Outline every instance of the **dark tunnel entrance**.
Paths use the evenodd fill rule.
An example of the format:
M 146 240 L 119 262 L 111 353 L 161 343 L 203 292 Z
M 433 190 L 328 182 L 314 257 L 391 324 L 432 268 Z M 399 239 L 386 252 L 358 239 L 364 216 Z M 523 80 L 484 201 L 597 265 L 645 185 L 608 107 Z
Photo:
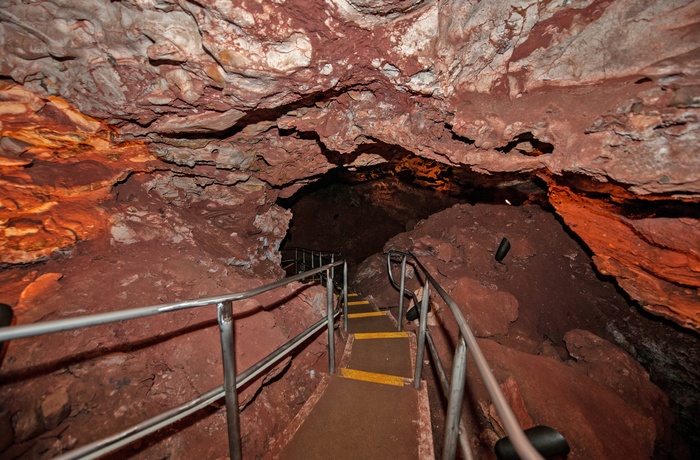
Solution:
M 487 176 L 464 169 L 455 168 L 417 156 L 399 147 L 378 143 L 358 149 L 363 153 L 378 152 L 389 160 L 379 165 L 356 168 L 336 167 L 289 198 L 277 200 L 279 205 L 292 211 L 293 217 L 282 248 L 297 247 L 342 253 L 351 265 L 355 265 L 372 255 L 382 251 L 384 244 L 393 236 L 412 229 L 417 223 L 433 214 L 459 203 L 481 203 L 517 205 L 529 203 L 547 207 L 545 188 L 535 177 L 521 174 L 500 174 Z

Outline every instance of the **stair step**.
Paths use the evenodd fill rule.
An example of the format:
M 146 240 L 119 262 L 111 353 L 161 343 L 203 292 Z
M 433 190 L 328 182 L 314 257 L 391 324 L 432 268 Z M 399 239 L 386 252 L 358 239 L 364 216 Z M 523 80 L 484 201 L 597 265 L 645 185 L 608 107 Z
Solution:
M 374 311 L 370 312 L 356 313 L 348 314 L 348 318 L 351 319 L 370 317 L 372 317 L 387 316 L 387 312 L 383 312 Z
M 407 332 L 369 332 L 365 333 L 355 333 L 354 336 L 356 340 L 373 339 L 380 339 L 403 338 L 409 338 L 410 334 Z
M 351 379 L 388 385 L 399 386 L 404 387 L 409 379 L 399 376 L 363 371 L 345 368 L 341 368 L 337 370 L 340 377 Z
M 369 305 L 370 303 L 369 301 L 365 300 L 360 300 L 358 301 L 350 301 L 348 302 L 348 306 L 365 305 Z
M 360 295 L 356 293 L 348 293 L 347 296 L 350 297 L 357 297 Z

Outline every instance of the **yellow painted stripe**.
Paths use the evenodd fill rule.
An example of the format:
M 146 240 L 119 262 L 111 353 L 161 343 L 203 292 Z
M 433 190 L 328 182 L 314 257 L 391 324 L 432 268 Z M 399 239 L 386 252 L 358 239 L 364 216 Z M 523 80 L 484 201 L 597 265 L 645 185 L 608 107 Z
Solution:
M 359 305 L 369 305 L 370 302 L 366 300 L 362 300 L 358 301 L 350 301 L 348 302 L 348 306 Z
M 348 297 L 357 297 L 360 295 L 356 293 L 348 293 L 348 295 L 347 293 Z
M 406 332 L 378 332 L 374 333 L 355 333 L 354 336 L 356 340 L 369 339 L 380 339 L 403 338 L 408 338 L 409 334 Z
M 356 313 L 348 314 L 348 318 L 352 319 L 353 318 L 375 317 L 380 316 L 385 316 L 387 312 L 366 312 L 362 313 Z
M 393 375 L 376 373 L 344 368 L 340 368 L 338 371 L 338 375 L 345 378 L 370 382 L 396 386 L 404 386 L 406 380 L 402 377 Z

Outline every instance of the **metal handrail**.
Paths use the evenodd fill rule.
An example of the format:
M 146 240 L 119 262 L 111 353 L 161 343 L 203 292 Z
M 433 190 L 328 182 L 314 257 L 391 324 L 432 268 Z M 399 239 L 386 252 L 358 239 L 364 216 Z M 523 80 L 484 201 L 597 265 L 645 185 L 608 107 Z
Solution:
M 343 254 L 338 252 L 321 251 L 297 247 L 289 247 L 280 250 L 283 256 L 281 261 L 282 267 L 285 271 L 290 268 L 294 268 L 293 275 L 305 273 L 308 278 L 308 272 L 306 271 L 310 263 L 310 268 L 313 269 L 317 261 L 321 266 L 324 262 L 333 264 L 336 259 L 343 259 Z M 342 301 L 344 306 L 343 319 L 343 329 L 346 333 L 348 327 L 347 310 L 347 263 L 344 261 L 342 279 L 336 279 L 334 270 L 332 269 L 330 275 L 332 282 L 336 289 L 343 297 Z M 319 274 L 318 282 L 326 283 L 325 272 Z M 286 259 L 284 253 L 291 254 Z M 312 274 L 311 279 L 315 280 Z M 301 280 L 308 279 L 306 277 Z
M 399 290 L 399 329 L 402 322 L 403 298 L 408 295 L 415 300 L 417 296 L 412 292 L 405 289 L 406 265 L 408 257 L 419 268 L 425 279 L 420 307 L 419 329 L 414 382 L 415 388 L 419 389 L 426 340 L 433 361 L 436 365 L 441 385 L 448 395 L 448 402 L 443 455 L 443 460 L 451 460 L 455 458 L 461 422 L 461 412 L 466 376 L 466 353 L 469 349 L 488 392 L 518 455 L 523 459 L 544 460 L 528 440 L 500 388 L 472 332 L 459 308 L 453 300 L 420 262 L 416 256 L 409 252 L 391 250 L 387 253 L 387 267 L 391 284 Z M 460 335 L 453 361 L 451 380 L 449 384 L 442 364 L 429 331 L 426 326 L 430 291 L 431 285 L 447 305 L 458 326 Z M 399 263 L 394 257 L 401 257 L 401 277 L 399 285 L 395 282 L 392 271 L 392 262 Z M 474 458 L 467 441 L 462 438 L 460 444 L 466 459 Z
M 328 263 L 332 263 L 343 258 L 342 253 L 295 247 L 281 249 L 282 261 L 281 261 L 283 269 L 294 268 L 294 274 L 304 273 L 308 270 L 324 265 Z M 335 279 L 335 272 L 331 271 L 337 288 L 341 283 Z M 319 280 L 324 283 L 324 273 L 319 273 Z M 285 253 L 289 255 L 285 258 Z
M 157 305 L 32 324 L 0 328 L 0 342 L 22 338 L 34 337 L 56 332 L 73 330 L 99 325 L 216 304 L 221 338 L 224 385 L 215 388 L 190 401 L 115 434 L 101 439 L 57 457 L 61 460 L 76 459 L 92 459 L 114 451 L 132 442 L 173 423 L 209 405 L 224 396 L 226 405 L 230 459 L 242 459 L 240 436 L 238 399 L 237 390 L 261 374 L 290 353 L 323 328 L 328 328 L 329 373 L 334 373 L 335 364 L 334 322 L 340 311 L 340 304 L 344 302 L 344 311 L 347 316 L 347 264 L 343 259 L 254 289 L 237 293 Z M 233 316 L 233 302 L 249 298 L 323 272 L 325 272 L 327 299 L 327 311 L 326 316 L 249 368 L 235 376 L 235 358 Z M 333 297 L 332 270 L 343 264 L 344 295 L 339 297 L 337 307 L 333 308 Z

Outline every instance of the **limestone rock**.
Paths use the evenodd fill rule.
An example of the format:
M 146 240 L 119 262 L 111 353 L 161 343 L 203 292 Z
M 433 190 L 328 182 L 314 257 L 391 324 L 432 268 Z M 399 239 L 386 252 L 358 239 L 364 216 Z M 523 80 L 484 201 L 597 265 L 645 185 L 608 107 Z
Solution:
M 57 426 L 70 414 L 71 408 L 70 399 L 66 387 L 61 387 L 45 396 L 40 406 L 41 414 L 44 426 L 47 430 L 51 430 Z
M 700 325 L 693 316 L 698 307 L 697 292 L 700 287 L 700 260 L 694 248 L 700 245 L 697 219 L 687 218 L 680 220 L 658 218 L 630 219 L 617 214 L 615 208 L 578 193 L 568 187 L 554 186 L 550 194 L 550 199 L 555 208 L 568 224 L 587 244 L 596 255 L 594 261 L 602 272 L 616 277 L 622 287 L 646 309 L 655 314 L 666 317 L 693 329 L 700 330 Z
M 550 426 L 564 435 L 571 447 L 571 452 L 567 458 L 572 460 L 594 458 L 648 458 L 652 456 L 657 433 L 652 418 L 640 412 L 625 402 L 614 391 L 555 359 L 519 352 L 488 339 L 478 342 L 499 381 L 512 377 L 517 383 L 528 411 L 534 423 Z M 471 382 L 468 387 L 481 384 L 476 382 L 473 365 L 468 378 Z M 614 414 L 614 417 L 600 417 L 601 413 Z
M 42 433 L 45 429 L 37 410 L 33 407 L 29 407 L 24 410 L 14 415 L 13 420 L 15 438 L 15 442 L 19 443 L 33 438 Z
M 26 263 L 45 258 L 58 251 L 66 251 L 79 240 L 94 237 L 105 225 L 105 214 L 95 203 L 107 197 L 110 187 L 133 171 L 144 169 L 149 156 L 145 148 L 137 144 L 126 145 L 114 142 L 112 130 L 104 123 L 83 115 L 62 99 L 54 97 L 43 99 L 21 87 L 4 83 L 0 89 L 0 99 L 24 107 L 23 111 L 5 112 L 0 127 L 0 134 L 5 139 L 12 139 L 22 144 L 18 152 L 14 154 L 3 149 L 0 169 L 3 177 L 0 187 L 2 205 L 0 209 L 0 261 L 4 263 Z
M 668 398 L 649 379 L 649 375 L 640 364 L 618 347 L 588 331 L 577 329 L 567 333 L 564 338 L 569 354 L 576 359 L 576 366 L 592 379 L 612 389 L 627 403 L 642 413 L 654 419 L 659 437 L 663 437 L 665 428 L 670 426 L 673 418 L 668 408 Z
M 488 288 L 477 281 L 467 277 L 463 277 L 456 282 L 450 294 L 460 308 L 472 330 L 477 337 L 488 337 L 496 335 L 506 335 L 511 322 L 515 321 L 518 317 L 518 300 L 510 293 Z
M 0 13 L 1 34 L 4 52 L 0 74 L 17 83 L 3 84 L 0 107 L 3 180 L 0 212 L 2 263 L 25 263 L 50 256 L 107 229 L 107 219 L 94 204 L 107 197 L 110 187 L 134 171 L 146 169 L 146 141 L 158 157 L 198 175 L 228 185 L 257 180 L 275 190 L 268 202 L 290 194 L 335 166 L 353 167 L 386 160 L 388 155 L 362 156 L 367 145 L 398 146 L 424 159 L 483 172 L 542 171 L 556 183 L 585 193 L 580 177 L 604 184 L 620 184 L 620 189 L 605 192 L 600 199 L 644 205 L 657 200 L 696 204 L 700 198 L 698 96 L 700 73 L 698 66 L 700 5 L 695 1 L 534 2 L 530 1 L 313 0 L 306 2 L 112 2 L 95 6 L 94 0 L 73 0 L 59 9 L 54 2 L 9 0 Z M 580 234 L 599 256 L 598 267 L 618 278 L 622 287 L 654 312 L 697 329 L 695 287 L 655 272 L 643 276 L 633 264 L 597 243 L 595 236 Z M 450 184 L 424 181 L 437 189 L 450 190 Z M 663 247 L 656 237 L 649 254 Z M 677 217 L 695 219 L 689 210 Z

